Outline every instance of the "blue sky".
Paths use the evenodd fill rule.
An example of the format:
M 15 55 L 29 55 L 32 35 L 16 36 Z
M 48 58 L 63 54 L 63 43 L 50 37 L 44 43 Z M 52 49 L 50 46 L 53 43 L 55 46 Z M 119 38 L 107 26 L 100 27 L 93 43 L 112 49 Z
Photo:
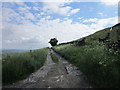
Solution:
M 41 48 L 49 46 L 48 42 L 51 38 L 56 37 L 59 41 L 59 43 L 74 40 L 86 36 L 104 28 L 112 26 L 118 23 L 118 7 L 117 3 L 99 2 L 3 2 L 2 5 L 2 19 L 3 29 L 2 27 L 3 34 L 2 32 L 3 38 L 2 42 L 3 46 L 3 49 L 34 49 Z

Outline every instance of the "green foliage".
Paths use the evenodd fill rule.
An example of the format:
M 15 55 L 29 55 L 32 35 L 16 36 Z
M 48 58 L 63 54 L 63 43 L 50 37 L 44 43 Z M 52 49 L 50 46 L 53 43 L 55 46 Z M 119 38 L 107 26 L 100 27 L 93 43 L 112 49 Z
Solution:
M 72 63 L 79 67 L 82 72 L 86 75 L 88 79 L 94 87 L 107 88 L 113 87 L 120 88 L 119 83 L 120 85 L 120 55 L 120 51 L 115 51 L 110 49 L 108 50 L 105 45 L 102 44 L 96 41 L 88 41 L 86 46 L 81 46 L 81 47 L 68 44 L 66 45 L 62 45 L 53 47 L 53 49 L 57 51 L 58 52 Z
M 34 50 L 30 52 L 31 51 L 21 53 L 7 54 L 2 56 L 2 74 L 3 74 L 2 78 L 3 80 L 2 79 L 3 84 L 5 84 L 12 83 L 25 78 L 30 74 L 38 69 L 42 66 L 43 66 L 44 63 L 46 59 L 47 53 L 47 48 L 42 49 Z
M 56 38 L 51 38 L 53 39 L 50 39 L 49 43 L 53 46 L 56 46 L 58 41 Z
M 52 54 L 51 52 L 51 57 L 53 61 L 53 62 L 58 63 L 59 61 L 55 54 Z

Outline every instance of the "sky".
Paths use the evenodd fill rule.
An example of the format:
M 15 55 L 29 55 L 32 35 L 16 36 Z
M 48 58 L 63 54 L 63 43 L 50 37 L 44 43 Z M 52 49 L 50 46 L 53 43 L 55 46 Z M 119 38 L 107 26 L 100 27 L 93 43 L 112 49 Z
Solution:
M 50 44 L 48 43 L 51 38 L 57 38 L 60 44 L 61 43 L 66 42 L 78 39 L 82 37 L 84 37 L 107 27 L 110 27 L 118 23 L 118 3 L 116 2 L 108 2 L 108 0 L 105 1 L 107 2 L 102 2 L 106 0 L 102 0 L 98 2 L 58 2 L 60 1 L 54 2 L 49 2 L 45 1 L 37 2 L 1 2 L 0 5 L 2 8 L 2 17 L 0 17 L 0 22 L 2 22 L 1 28 L 2 30 L 2 49 L 35 49 L 42 48 L 50 46 Z

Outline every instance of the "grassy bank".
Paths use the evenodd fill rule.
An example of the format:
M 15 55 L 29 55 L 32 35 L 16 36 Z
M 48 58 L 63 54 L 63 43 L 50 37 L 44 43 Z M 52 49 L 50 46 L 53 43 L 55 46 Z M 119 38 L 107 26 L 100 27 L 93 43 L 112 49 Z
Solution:
M 0 88 L 2 85 L 2 55 L 0 55 Z
M 32 50 L 33 51 L 24 52 L 20 53 L 8 54 L 2 56 L 2 73 L 3 75 L 2 80 L 3 84 L 7 84 L 12 83 L 25 78 L 30 74 L 38 69 L 42 66 L 43 66 L 44 63 L 46 59 L 47 54 L 47 50 L 49 49 L 45 48 L 44 49 Z
M 64 45 L 56 46 L 52 48 L 55 50 L 68 60 L 75 65 L 80 68 L 81 71 L 87 76 L 88 80 L 93 86 L 94 87 L 110 88 L 111 87 L 119 87 L 120 89 L 119 83 L 120 85 L 120 51 L 114 51 L 111 49 L 108 50 L 105 45 L 102 44 L 96 41 L 92 41 L 94 42 L 87 42 L 87 45 L 83 46 L 76 46 L 68 44 Z

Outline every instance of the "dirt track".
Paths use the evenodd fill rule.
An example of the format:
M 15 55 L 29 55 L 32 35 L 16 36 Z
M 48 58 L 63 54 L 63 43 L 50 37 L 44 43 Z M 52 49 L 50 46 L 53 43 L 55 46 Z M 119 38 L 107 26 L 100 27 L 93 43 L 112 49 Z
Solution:
M 52 50 L 50 50 L 52 49 L 48 50 L 47 61 L 46 59 L 45 65 L 34 73 L 32 73 L 29 77 L 24 80 L 18 82 L 11 85 L 5 86 L 2 87 L 7 88 L 91 88 L 91 87 L 88 83 L 86 78 L 83 74 L 78 68 L 71 64 L 66 60 Z M 59 61 L 58 63 L 54 63 L 52 60 L 50 55 L 51 53 L 55 54 L 58 57 Z

